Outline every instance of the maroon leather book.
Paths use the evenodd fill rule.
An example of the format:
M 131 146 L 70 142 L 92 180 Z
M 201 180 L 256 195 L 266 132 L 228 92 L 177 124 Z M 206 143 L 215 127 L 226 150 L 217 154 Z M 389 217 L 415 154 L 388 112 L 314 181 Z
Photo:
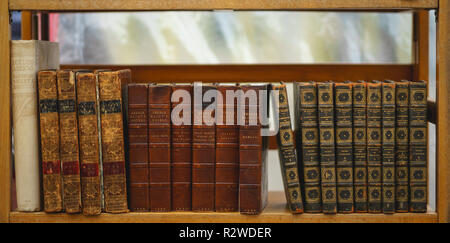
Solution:
M 190 119 L 191 124 L 184 124 L 176 125 L 172 120 L 171 131 L 171 142 L 172 146 L 171 150 L 172 162 L 172 172 L 171 176 L 172 182 L 172 210 L 177 211 L 191 211 L 191 185 L 192 181 L 191 177 L 192 155 L 192 104 L 191 100 L 187 100 L 179 99 L 181 100 L 172 101 L 172 109 L 188 110 L 190 112 L 187 114 L 182 111 L 180 113 L 180 118 L 185 116 Z M 189 99 L 192 97 L 192 85 L 172 85 L 172 94 L 177 94 L 179 90 L 185 91 L 190 95 Z
M 243 214 L 259 214 L 266 207 L 268 196 L 267 161 L 267 136 L 261 136 L 262 125 L 259 120 L 259 107 L 263 101 L 259 99 L 259 90 L 267 90 L 267 85 L 246 85 L 241 87 L 244 92 L 255 90 L 258 96 L 258 100 L 256 110 L 256 114 L 252 113 L 252 105 L 247 102 L 244 104 L 240 104 L 240 106 L 245 106 L 245 125 L 239 125 L 239 202 L 240 212 Z M 253 122 L 255 118 L 257 122 Z M 250 124 L 257 124 L 255 125 L 248 125 Z
M 128 149 L 129 171 L 129 206 L 131 211 L 139 212 L 140 211 L 149 211 L 150 207 L 149 200 L 149 170 L 148 165 L 149 161 L 148 154 L 148 107 L 147 103 L 148 97 L 148 88 L 146 84 L 128 84 Z
M 171 119 L 171 86 L 167 85 L 162 85 L 150 84 L 148 88 L 148 113 L 149 163 L 149 177 L 150 211 L 158 212 L 171 210 L 171 164 L 170 139 L 171 135 L 170 131 Z
M 215 203 L 215 132 L 215 122 L 214 113 L 204 114 L 215 100 L 208 102 L 203 102 L 195 103 L 195 100 L 203 100 L 202 98 L 207 91 L 217 89 L 212 85 L 202 85 L 202 97 L 195 97 L 196 91 L 199 87 L 194 86 L 194 112 L 192 160 L 192 211 L 214 211 Z M 201 121 L 197 119 L 202 117 Z M 204 119 L 206 116 L 208 119 Z
M 238 88 L 237 86 L 223 85 L 216 86 L 219 94 L 220 92 L 222 99 L 222 103 L 218 98 L 218 112 L 216 118 L 216 159 L 215 182 L 215 207 L 216 211 L 227 212 L 231 212 L 238 211 L 238 204 L 239 164 L 239 129 L 236 122 L 237 114 L 237 99 L 227 99 L 227 90 L 235 92 Z

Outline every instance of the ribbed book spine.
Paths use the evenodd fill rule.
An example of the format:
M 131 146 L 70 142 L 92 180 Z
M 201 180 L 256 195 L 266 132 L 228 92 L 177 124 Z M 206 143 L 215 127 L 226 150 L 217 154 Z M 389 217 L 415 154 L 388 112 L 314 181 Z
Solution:
M 49 71 L 39 71 L 38 76 L 39 104 L 40 130 L 43 185 L 44 207 L 44 212 L 58 212 L 62 211 L 62 189 L 61 168 L 59 152 L 59 127 L 57 91 L 57 80 L 56 71 L 47 70 Z
M 428 175 L 427 164 L 427 143 L 428 137 L 427 129 L 428 131 L 427 122 L 427 85 L 426 81 L 410 82 L 410 164 L 410 212 L 423 213 L 427 211 L 427 201 L 428 197 L 427 188 L 427 179 Z
M 367 82 L 367 137 L 368 135 L 367 143 L 368 149 L 367 147 L 368 178 L 368 211 L 371 213 L 378 213 L 382 212 L 381 191 L 381 182 L 382 145 L 381 125 L 382 113 L 381 107 L 382 101 L 381 83 L 379 81 Z
M 239 206 L 241 214 L 260 214 L 267 204 L 268 195 L 267 186 L 267 137 L 261 136 L 261 130 L 263 127 L 259 119 L 259 107 L 263 102 L 259 97 L 259 92 L 268 89 L 265 85 L 254 86 L 250 85 L 241 86 L 242 91 L 249 96 L 253 93 L 258 96 L 258 102 L 252 104 L 246 102 L 240 104 L 240 109 L 244 110 L 245 124 L 239 126 Z
M 396 172 L 395 185 L 396 189 L 395 196 L 395 206 L 396 212 L 409 212 L 409 97 L 409 81 L 396 82 L 396 128 L 395 161 Z
M 301 141 L 301 163 L 299 163 L 299 170 L 301 178 L 301 182 L 304 187 L 304 194 L 303 192 L 305 202 L 304 206 L 305 212 L 312 213 L 317 213 L 322 211 L 321 204 L 320 166 L 319 157 L 319 132 L 317 120 L 317 113 L 318 109 L 317 102 L 317 87 L 315 82 L 303 82 L 298 83 L 299 103 L 299 107 L 300 133 L 296 136 L 300 136 L 299 141 Z
M 171 134 L 171 140 L 172 146 L 171 151 L 172 165 L 171 169 L 172 189 L 172 210 L 177 211 L 191 211 L 191 202 L 192 166 L 192 93 L 192 85 L 174 85 L 172 88 L 172 96 L 178 97 L 178 95 L 183 97 L 181 100 L 172 100 L 172 113 L 179 114 L 180 118 L 186 118 L 189 123 L 176 125 L 172 119 Z M 185 109 L 188 112 L 184 112 Z M 183 92 L 183 96 L 181 94 Z
M 334 107 L 334 98 L 333 85 L 331 82 L 317 83 L 318 109 L 319 132 L 320 148 L 320 163 L 321 171 L 322 195 L 323 213 L 337 213 L 337 188 L 336 181 L 337 183 L 336 169 L 335 146 Z
M 67 213 L 76 213 L 81 212 L 81 191 L 80 174 L 79 151 L 78 126 L 76 96 L 75 71 L 62 70 L 57 72 L 58 85 L 58 106 L 60 125 L 60 154 L 62 171 L 63 191 L 63 198 L 64 208 Z
M 282 176 L 284 185 L 284 189 L 289 210 L 293 213 L 303 213 L 303 207 L 302 196 L 298 171 L 297 157 L 294 139 L 295 139 L 292 129 L 288 98 L 285 84 L 281 84 L 273 87 L 273 89 L 279 92 L 278 101 L 276 99 L 273 103 L 277 105 L 279 116 L 279 128 L 277 136 L 279 157 Z
M 171 161 L 170 142 L 171 134 L 170 130 L 171 120 L 171 104 L 171 86 L 167 85 L 162 85 L 150 84 L 148 90 L 148 119 L 149 159 L 149 185 L 150 207 L 150 211 L 154 211 L 158 212 L 171 210 Z
M 80 154 L 80 162 L 82 211 L 84 215 L 97 215 L 101 213 L 101 201 L 100 178 L 100 174 L 99 170 L 100 164 L 98 124 L 97 92 L 95 75 L 91 72 L 79 72 L 76 74 L 78 115 L 79 134 Z
M 385 81 L 382 85 L 382 193 L 383 213 L 395 213 L 395 82 L 391 81 Z
M 205 102 L 203 98 L 208 91 L 215 91 L 216 87 L 212 85 L 203 85 L 201 88 L 201 92 L 196 93 L 197 87 L 194 87 L 194 121 L 193 127 L 192 172 L 192 211 L 215 211 L 215 145 L 216 142 L 214 108 L 215 98 L 211 99 L 209 102 Z M 197 95 L 203 95 L 200 97 L 195 97 Z M 195 102 L 197 98 L 199 102 Z
M 131 211 L 150 211 L 149 196 L 149 170 L 148 165 L 149 161 L 148 156 L 148 88 L 146 84 L 128 84 L 128 115 L 128 156 L 129 189 L 129 206 Z
M 227 91 L 234 93 L 238 88 L 237 86 L 223 85 L 218 85 L 217 89 L 222 98 L 222 102 L 218 101 L 217 107 L 216 126 L 216 158 L 215 181 L 215 210 L 221 212 L 231 212 L 239 210 L 238 200 L 239 166 L 239 130 L 236 122 L 237 112 L 237 99 L 228 99 L 227 95 Z
M 98 72 L 101 124 L 102 150 L 103 174 L 104 198 L 105 211 L 109 213 L 119 213 L 128 212 L 125 163 L 123 123 L 121 82 L 127 83 L 125 79 L 130 79 L 130 70 L 122 70 L 120 71 L 102 71 Z
M 354 168 L 354 200 L 355 212 L 360 213 L 368 212 L 367 197 L 367 123 L 367 94 L 367 89 L 365 81 L 360 81 L 353 84 L 353 146 Z

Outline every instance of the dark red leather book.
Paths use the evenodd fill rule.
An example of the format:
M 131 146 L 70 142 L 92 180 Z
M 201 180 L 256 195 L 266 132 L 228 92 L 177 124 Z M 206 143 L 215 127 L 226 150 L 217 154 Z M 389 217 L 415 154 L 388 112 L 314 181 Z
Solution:
M 149 183 L 150 205 L 150 211 L 171 211 L 171 161 L 170 142 L 171 134 L 170 130 L 171 120 L 171 86 L 167 85 L 162 85 L 150 84 L 148 88 L 148 113 L 149 163 Z
M 128 150 L 129 182 L 129 206 L 131 211 L 149 211 L 150 207 L 149 200 L 149 170 L 148 165 L 149 161 L 148 146 L 148 86 L 145 84 L 128 84 Z
M 239 167 L 239 141 L 238 137 L 239 131 L 236 121 L 237 114 L 237 99 L 233 98 L 227 99 L 227 91 L 231 91 L 234 93 L 238 88 L 238 86 L 222 85 L 217 86 L 218 93 L 220 93 L 222 98 L 222 102 L 219 100 L 217 105 L 218 111 L 216 118 L 216 155 L 215 188 L 215 205 L 216 211 L 229 212 L 238 211 L 238 199 Z
M 191 197 L 191 189 L 192 177 L 191 178 L 192 157 L 192 103 L 191 99 L 192 95 L 192 85 L 172 85 L 172 94 L 178 95 L 178 90 L 185 91 L 190 95 L 188 100 L 181 99 L 176 101 L 172 100 L 171 107 L 172 105 L 172 110 L 177 109 L 183 110 L 185 109 L 189 111 L 189 114 L 186 114 L 180 110 L 180 118 L 186 116 L 190 118 L 191 124 L 184 124 L 176 125 L 172 120 L 171 131 L 171 142 L 172 146 L 171 150 L 172 162 L 171 172 L 172 188 L 172 210 L 179 211 L 190 211 L 192 202 Z
M 262 100 L 259 99 L 259 90 L 267 90 L 267 85 L 245 85 L 240 87 L 244 93 L 246 93 L 251 90 L 255 90 L 258 97 L 257 107 L 252 108 L 248 101 L 244 103 L 240 104 L 241 108 L 239 109 L 245 109 L 245 125 L 239 125 L 239 202 L 240 212 L 243 214 L 259 214 L 266 207 L 268 196 L 267 190 L 268 186 L 267 171 L 267 136 L 261 136 L 262 126 L 259 119 L 259 108 L 262 104 Z M 251 111 L 256 110 L 256 115 Z M 255 125 L 248 125 L 250 124 L 257 124 Z
M 215 203 L 215 134 L 215 124 L 214 112 L 209 109 L 211 105 L 215 102 L 214 99 L 209 102 L 195 102 L 197 100 L 202 101 L 201 97 L 195 97 L 196 91 L 199 87 L 194 86 L 194 111 L 192 162 L 192 211 L 214 211 Z M 200 93 L 203 97 L 208 91 L 217 89 L 212 85 L 203 85 Z M 203 114 L 210 111 L 213 112 L 210 114 Z M 200 122 L 200 117 L 203 117 Z

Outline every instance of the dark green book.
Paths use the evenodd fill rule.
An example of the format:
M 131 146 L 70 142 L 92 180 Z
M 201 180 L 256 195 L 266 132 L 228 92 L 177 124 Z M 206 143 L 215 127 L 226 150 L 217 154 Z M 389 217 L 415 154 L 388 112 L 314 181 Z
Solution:
M 382 191 L 383 213 L 395 213 L 395 82 L 391 81 L 384 81 L 382 85 Z

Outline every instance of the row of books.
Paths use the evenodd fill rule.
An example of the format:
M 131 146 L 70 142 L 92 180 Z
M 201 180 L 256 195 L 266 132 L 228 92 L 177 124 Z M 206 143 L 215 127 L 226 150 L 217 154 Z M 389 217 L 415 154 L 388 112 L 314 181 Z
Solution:
M 377 81 L 361 82 L 303 82 L 295 83 L 294 92 L 295 99 L 296 145 L 298 160 L 299 185 L 290 191 L 303 195 L 304 212 L 342 213 L 363 212 L 377 213 L 412 212 L 426 212 L 427 208 L 427 85 L 425 81 L 411 82 Z M 287 171 L 291 169 L 287 159 L 281 157 L 280 161 Z M 286 102 L 280 95 L 280 103 L 288 107 Z M 283 154 L 283 143 L 279 154 Z M 298 202 L 290 203 L 299 207 Z M 280 116 L 288 120 L 289 116 Z M 294 149 L 290 148 L 291 155 Z M 282 142 L 283 136 L 279 136 Z

